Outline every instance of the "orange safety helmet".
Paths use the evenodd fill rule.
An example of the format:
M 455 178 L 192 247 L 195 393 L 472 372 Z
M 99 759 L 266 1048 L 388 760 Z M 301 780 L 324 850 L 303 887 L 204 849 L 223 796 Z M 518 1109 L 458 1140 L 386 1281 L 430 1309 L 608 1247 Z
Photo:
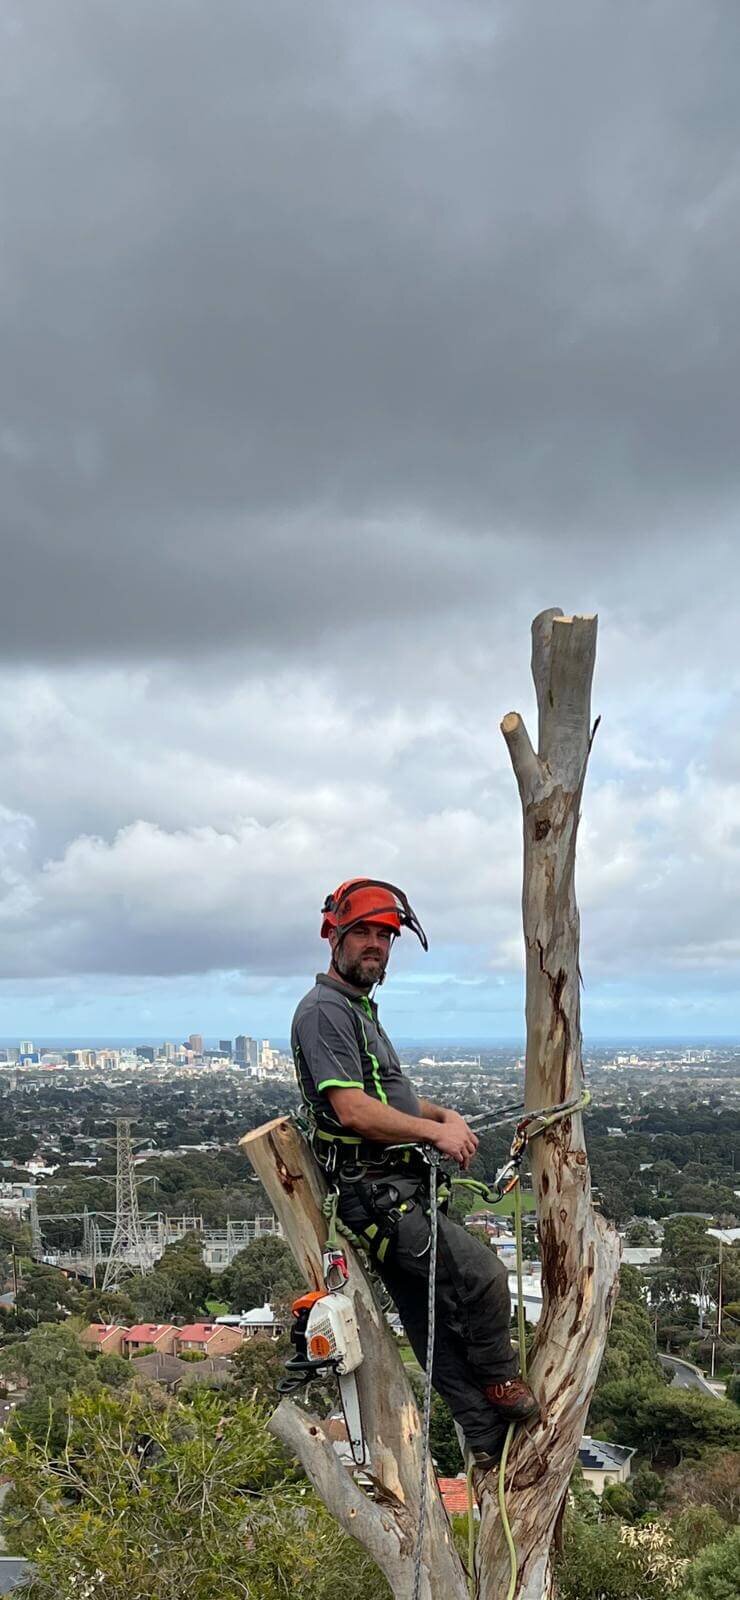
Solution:
M 321 937 L 328 937 L 329 930 L 334 927 L 342 938 L 352 927 L 361 922 L 375 923 L 390 928 L 394 935 L 399 935 L 402 926 L 409 927 L 419 939 L 424 950 L 428 950 L 427 938 L 403 891 L 385 881 L 365 878 L 347 880 L 327 897 L 322 908 Z

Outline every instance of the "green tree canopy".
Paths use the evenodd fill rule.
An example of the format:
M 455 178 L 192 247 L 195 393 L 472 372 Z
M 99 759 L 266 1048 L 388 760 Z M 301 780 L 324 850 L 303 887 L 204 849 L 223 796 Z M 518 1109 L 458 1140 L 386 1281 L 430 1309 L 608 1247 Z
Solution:
M 669 1534 L 664 1536 L 665 1549 L 643 1548 L 625 1544 L 617 1521 L 598 1522 L 586 1521 L 571 1512 L 566 1516 L 563 1552 L 554 1560 L 559 1600 L 618 1600 L 668 1600 L 674 1589 L 670 1568 L 672 1564 L 672 1548 Z
M 706 1274 L 718 1266 L 718 1241 L 706 1233 L 707 1223 L 699 1218 L 688 1216 L 666 1220 L 661 1262 L 672 1270 L 676 1287 L 688 1294 L 697 1294 L 704 1291 L 706 1283 Z
M 277 1383 L 284 1374 L 286 1360 L 294 1352 L 288 1335 L 283 1335 L 279 1340 L 258 1337 L 248 1338 L 234 1353 L 232 1360 L 234 1385 L 242 1396 L 254 1396 L 260 1403 L 271 1409 L 278 1403 Z
M 73 1325 L 43 1324 L 34 1329 L 23 1339 L 10 1344 L 1 1352 L 0 1363 L 3 1374 L 26 1382 L 31 1390 L 39 1390 L 44 1394 L 68 1394 L 90 1369 L 90 1362 Z
M 268 1301 L 273 1305 L 288 1302 L 305 1286 L 287 1244 L 280 1237 L 266 1236 L 255 1240 L 237 1255 L 231 1265 L 218 1278 L 218 1291 L 229 1303 L 235 1313 L 256 1308 Z
M 673 1504 L 680 1507 L 708 1505 L 715 1509 L 730 1528 L 740 1524 L 740 1451 L 716 1449 L 705 1452 L 701 1460 L 688 1462 L 672 1473 L 670 1479 L 670 1497 Z
M 658 1358 L 653 1328 L 642 1297 L 642 1282 L 640 1274 L 635 1268 L 623 1265 L 620 1275 L 620 1286 L 590 1414 L 590 1421 L 594 1421 L 604 1414 L 599 1400 L 606 1385 L 640 1375 L 662 1387 L 665 1383 Z
M 682 1600 L 736 1600 L 740 1590 L 740 1527 L 736 1529 L 719 1543 L 711 1544 L 698 1556 L 689 1569 Z
M 206 1311 L 206 1302 L 214 1292 L 214 1279 L 202 1260 L 202 1241 L 194 1233 L 168 1247 L 152 1271 L 141 1277 L 130 1277 L 125 1282 L 124 1291 L 133 1303 L 141 1317 L 153 1320 L 163 1320 L 176 1316 L 191 1319 Z
M 659 1386 L 654 1379 L 643 1374 L 635 1378 L 608 1382 L 595 1394 L 590 1415 L 590 1426 L 598 1428 L 602 1436 L 636 1448 L 654 1461 L 673 1462 L 685 1455 L 696 1456 L 705 1448 L 713 1446 L 734 1450 L 740 1449 L 740 1412 L 731 1402 L 709 1397 L 694 1391 Z
M 70 1399 L 70 1433 L 63 1457 L 51 1455 L 44 1440 L 6 1441 L 0 1464 L 13 1483 L 4 1527 L 13 1551 L 32 1554 L 35 1574 L 27 1590 L 28 1600 L 58 1600 L 61 1595 L 84 1594 L 90 1600 L 130 1600 L 132 1595 L 156 1595 L 159 1600 L 264 1600 L 265 1595 L 292 1594 L 315 1600 L 391 1600 L 385 1581 L 359 1547 L 342 1533 L 305 1485 L 290 1484 L 280 1448 L 266 1431 L 263 1411 L 249 1400 L 240 1400 L 223 1415 L 224 1397 L 196 1389 L 187 1402 L 158 1399 L 136 1388 L 119 1393 L 75 1394 Z
M 57 1269 L 41 1264 L 25 1265 L 25 1269 L 17 1291 L 15 1308 L 8 1318 L 9 1325 L 21 1331 L 38 1326 L 42 1322 L 63 1321 L 68 1311 L 77 1309 L 79 1302 L 79 1291 L 76 1284 Z

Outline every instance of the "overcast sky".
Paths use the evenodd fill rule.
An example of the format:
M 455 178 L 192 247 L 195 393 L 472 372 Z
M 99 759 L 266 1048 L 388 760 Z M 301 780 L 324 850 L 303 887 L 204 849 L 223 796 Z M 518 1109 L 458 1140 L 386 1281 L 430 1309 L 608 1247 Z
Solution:
M 14 1037 L 287 1034 L 293 1005 L 325 959 L 317 918 L 323 895 L 349 874 L 376 874 L 404 885 L 430 934 L 430 956 L 404 938 L 381 1002 L 397 1037 L 492 1041 L 522 1032 L 519 803 L 498 723 L 514 707 L 534 723 L 528 625 L 544 606 L 600 614 L 594 709 L 603 715 L 586 790 L 578 867 L 586 1037 L 740 1035 L 740 672 L 738 668 L 740 457 L 740 9 L 734 0 L 374 0 L 374 4 L 264 0 L 6 0 L 0 19 L 0 510 L 3 556 L 0 596 L 0 1035 Z

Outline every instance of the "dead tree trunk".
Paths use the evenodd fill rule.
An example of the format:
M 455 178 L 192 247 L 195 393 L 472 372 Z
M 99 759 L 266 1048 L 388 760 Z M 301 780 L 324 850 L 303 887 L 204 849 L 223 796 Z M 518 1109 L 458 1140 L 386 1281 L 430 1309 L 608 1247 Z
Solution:
M 370 1456 L 374 1495 L 366 1495 L 340 1461 L 317 1419 L 291 1401 L 282 1400 L 270 1420 L 270 1429 L 300 1461 L 317 1494 L 346 1532 L 358 1540 L 382 1569 L 397 1600 L 409 1600 L 413 1590 L 413 1559 L 418 1519 L 422 1464 L 420 1419 L 394 1340 L 357 1255 L 347 1246 L 350 1280 L 347 1291 L 353 1296 L 363 1350 L 363 1361 L 357 1372 L 363 1421 Z M 321 1206 L 327 1190 L 307 1143 L 286 1119 L 278 1119 L 246 1135 L 240 1142 L 266 1190 L 308 1287 L 322 1288 L 322 1252 L 327 1230 Z M 450 1527 L 438 1492 L 431 1464 L 427 1459 L 428 1493 L 421 1593 L 424 1600 L 467 1600 L 466 1576 L 453 1544 Z
M 535 754 L 520 715 L 511 712 L 502 723 L 522 802 L 524 827 L 523 917 L 526 952 L 526 1006 L 527 1036 L 525 1102 L 530 1110 L 578 1097 L 583 1087 L 579 991 L 579 922 L 575 892 L 575 852 L 580 803 L 591 744 L 590 699 L 597 630 L 596 618 L 569 618 L 552 609 L 537 617 L 533 625 L 532 668 L 539 710 L 539 748 Z M 530 1146 L 542 1258 L 543 1309 L 530 1366 L 531 1383 L 542 1404 L 544 1420 L 514 1437 L 507 1477 L 506 1499 L 518 1558 L 517 1600 L 546 1600 L 552 1593 L 550 1549 L 556 1522 L 563 1505 L 604 1348 L 618 1276 L 620 1249 L 615 1231 L 593 1208 L 582 1118 L 577 1114 L 553 1127 Z M 495 1480 L 489 1475 L 482 1492 L 482 1520 L 478 1554 L 479 1600 L 497 1600 L 508 1591 L 509 1561 L 495 1498 Z

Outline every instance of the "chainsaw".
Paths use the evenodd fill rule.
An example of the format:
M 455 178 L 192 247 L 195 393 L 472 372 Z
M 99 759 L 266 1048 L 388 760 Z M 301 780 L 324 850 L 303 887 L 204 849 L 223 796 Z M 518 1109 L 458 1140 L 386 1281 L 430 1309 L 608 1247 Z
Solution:
M 360 1466 L 366 1463 L 366 1449 L 355 1373 L 363 1359 L 358 1326 L 352 1301 L 342 1290 L 349 1277 L 345 1256 L 340 1250 L 328 1250 L 324 1256 L 324 1273 L 325 1289 L 304 1294 L 293 1303 L 292 1310 L 295 1319 L 290 1337 L 296 1353 L 286 1363 L 285 1375 L 276 1386 L 281 1394 L 288 1395 L 317 1378 L 336 1377 L 353 1462 Z

